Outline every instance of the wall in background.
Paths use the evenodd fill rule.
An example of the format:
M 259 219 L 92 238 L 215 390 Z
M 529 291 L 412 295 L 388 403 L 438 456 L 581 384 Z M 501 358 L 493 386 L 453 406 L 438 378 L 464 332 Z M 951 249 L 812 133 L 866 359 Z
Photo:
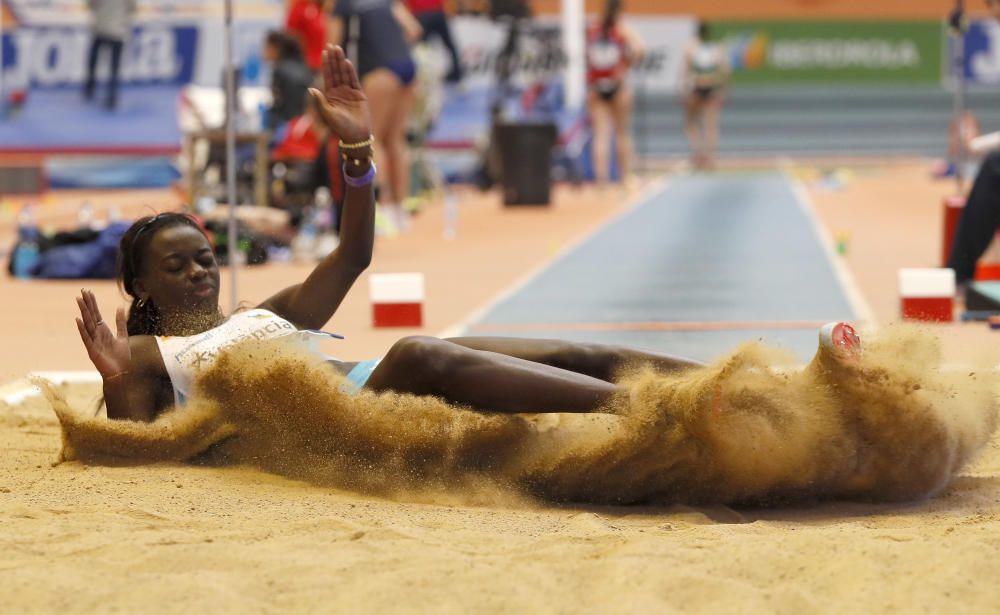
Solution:
M 625 0 L 626 10 L 632 13 L 671 14 L 687 14 L 709 19 L 784 19 L 813 20 L 837 18 L 842 19 L 943 19 L 953 4 L 952 0 L 714 0 Z M 538 13 L 559 12 L 560 0 L 532 0 L 532 6 Z M 603 0 L 585 0 L 588 12 L 599 12 L 604 4 Z M 967 10 L 981 14 L 985 12 L 981 2 L 967 2 Z

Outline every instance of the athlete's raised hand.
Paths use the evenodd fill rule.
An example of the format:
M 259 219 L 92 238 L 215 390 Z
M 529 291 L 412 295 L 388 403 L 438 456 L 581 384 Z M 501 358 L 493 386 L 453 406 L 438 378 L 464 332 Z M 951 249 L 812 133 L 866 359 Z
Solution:
M 371 120 L 367 98 L 362 89 L 354 66 L 345 56 L 342 48 L 338 46 L 328 45 L 323 55 L 322 72 L 324 85 L 323 91 L 313 88 L 309 90 L 319 113 L 330 130 L 344 143 L 350 144 L 363 142 L 371 136 Z

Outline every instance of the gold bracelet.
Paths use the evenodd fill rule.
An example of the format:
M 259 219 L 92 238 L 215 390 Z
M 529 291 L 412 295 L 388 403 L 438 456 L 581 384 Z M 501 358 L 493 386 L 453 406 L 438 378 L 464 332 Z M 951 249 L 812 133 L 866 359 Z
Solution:
M 128 370 L 124 370 L 122 371 L 117 373 L 111 376 L 103 378 L 104 382 L 108 382 L 109 381 L 120 377 L 129 374 Z
M 370 135 L 368 139 L 357 143 L 351 143 L 349 144 L 341 142 L 339 146 L 342 149 L 358 149 L 371 146 L 375 143 L 375 139 L 374 135 Z

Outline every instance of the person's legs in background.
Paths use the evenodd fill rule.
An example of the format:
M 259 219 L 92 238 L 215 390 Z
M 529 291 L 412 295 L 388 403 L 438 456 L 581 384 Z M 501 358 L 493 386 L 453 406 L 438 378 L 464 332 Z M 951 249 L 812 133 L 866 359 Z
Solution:
M 593 137 L 591 150 L 592 156 L 594 179 L 599 186 L 606 186 L 610 177 L 610 134 L 612 127 L 612 115 L 608 104 L 604 102 L 596 91 L 591 90 L 588 94 L 588 106 Z
M 633 146 L 631 122 L 633 109 L 633 94 L 631 88 L 623 84 L 610 104 L 616 142 L 616 150 L 619 178 L 622 185 L 629 186 L 632 180 L 632 166 Z
M 964 285 L 973 279 L 977 262 L 988 247 L 1000 226 L 1000 151 L 994 151 L 985 158 L 975 179 L 971 190 L 958 222 L 948 266 L 955 270 L 957 284 Z
M 105 39 L 99 35 L 94 34 L 92 38 L 88 54 L 87 73 L 85 81 L 83 93 L 84 99 L 88 101 L 92 100 L 96 83 L 96 71 L 98 58 Z
M 453 83 L 459 82 L 463 77 L 463 70 L 460 57 L 450 29 L 447 14 L 442 11 L 425 11 L 416 16 L 423 29 L 423 40 L 427 41 L 434 35 L 438 36 L 448 52 L 452 63 L 451 69 L 447 75 L 446 80 Z
M 114 110 L 117 106 L 118 100 L 120 68 L 121 59 L 124 43 L 122 40 L 109 40 L 107 42 L 111 52 L 110 75 L 108 86 L 107 96 L 105 100 L 105 106 L 110 110 Z
M 701 124 L 703 113 L 703 105 L 699 98 L 694 94 L 690 94 L 685 101 L 685 132 L 689 145 L 691 156 L 691 161 L 694 168 L 701 168 L 704 162 L 704 144 L 701 133 Z
M 373 132 L 375 139 L 374 150 L 376 163 L 381 166 L 378 180 L 381 207 L 390 220 L 387 232 L 391 234 L 406 223 L 402 208 L 403 201 L 408 195 L 409 175 L 407 149 L 405 138 L 405 125 L 413 100 L 413 88 L 409 85 L 404 85 L 393 71 L 386 68 L 379 68 L 363 76 L 362 85 L 370 104 Z
M 714 168 L 716 161 L 716 156 L 718 147 L 720 130 L 719 125 L 722 101 L 721 96 L 719 92 L 714 92 L 711 96 L 704 104 L 703 118 L 704 158 L 704 164 L 706 168 Z
M 411 168 L 409 147 L 406 136 L 408 119 L 415 100 L 415 86 L 411 83 L 402 87 L 395 99 L 395 103 L 392 109 L 388 131 L 388 139 L 384 151 L 391 163 L 389 179 L 397 208 L 394 213 L 397 217 L 397 225 L 402 232 L 409 228 L 409 215 L 403 206 L 410 195 Z
M 496 63 L 496 94 L 492 106 L 492 110 L 495 118 L 497 113 L 502 111 L 504 103 L 512 92 L 511 82 L 515 71 L 516 58 L 520 39 L 520 20 L 516 18 L 508 18 L 508 30 L 505 42 L 497 56 Z

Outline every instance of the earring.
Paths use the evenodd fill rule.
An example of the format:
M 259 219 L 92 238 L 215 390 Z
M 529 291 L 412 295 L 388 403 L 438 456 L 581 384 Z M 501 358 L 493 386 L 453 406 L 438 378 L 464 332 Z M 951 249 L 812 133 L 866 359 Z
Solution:
M 146 299 L 144 298 L 140 298 L 136 303 L 136 307 L 139 308 L 143 308 L 146 303 Z

